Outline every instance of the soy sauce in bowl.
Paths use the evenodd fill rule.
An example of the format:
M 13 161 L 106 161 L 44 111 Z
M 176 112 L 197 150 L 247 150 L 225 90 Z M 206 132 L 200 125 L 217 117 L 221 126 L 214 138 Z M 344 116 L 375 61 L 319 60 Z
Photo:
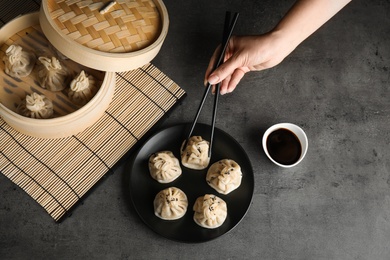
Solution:
M 300 142 L 297 136 L 293 132 L 285 128 L 281 128 L 276 130 L 269 134 L 266 141 L 266 145 L 270 156 L 277 162 L 284 165 L 291 165 L 295 163 L 300 159 L 302 152 L 302 147 Z

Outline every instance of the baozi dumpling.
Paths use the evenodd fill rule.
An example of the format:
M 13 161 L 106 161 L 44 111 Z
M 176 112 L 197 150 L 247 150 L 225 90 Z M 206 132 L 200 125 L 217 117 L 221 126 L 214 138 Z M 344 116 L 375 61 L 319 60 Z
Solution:
M 161 151 L 151 155 L 149 158 L 149 171 L 153 179 L 154 179 L 161 183 L 167 183 L 171 182 L 177 178 L 181 175 L 182 171 L 179 160 L 175 157 L 171 151 Z
M 218 192 L 225 195 L 229 193 L 237 188 L 241 185 L 242 174 L 240 165 L 239 165 L 233 160 L 227 159 L 223 159 L 211 165 L 207 172 L 206 179 L 207 183 Z
M 25 99 L 22 102 L 18 107 L 18 110 L 21 115 L 32 118 L 41 119 L 45 119 L 50 118 L 53 114 L 53 106 L 52 101 L 48 99 L 45 95 L 41 95 L 35 92 L 34 92 L 30 95 L 26 95 Z
M 87 75 L 84 70 L 82 70 L 79 75 L 78 75 L 71 81 L 70 85 L 70 89 L 68 93 L 68 96 L 70 100 L 74 103 L 78 105 L 83 105 L 87 103 L 95 94 L 97 90 L 96 81 L 92 75 Z
M 188 204 L 187 196 L 183 191 L 178 188 L 174 187 L 170 187 L 159 192 L 156 196 L 154 200 L 154 211 L 156 216 L 162 219 L 167 220 L 173 220 L 178 219 L 184 216 L 187 210 Z
M 18 78 L 28 76 L 31 72 L 36 62 L 36 57 L 34 53 L 30 52 L 24 51 L 21 46 L 17 45 L 10 45 L 7 49 L 5 54 L 6 54 L 3 58 L 5 65 L 5 73 L 13 77 Z
M 200 136 L 193 136 L 187 141 L 186 147 L 182 147 L 185 145 L 185 140 L 183 143 L 181 149 L 181 161 L 184 166 L 191 169 L 200 170 L 204 169 L 208 166 L 210 159 L 208 155 L 209 151 L 209 142 L 205 140 Z
M 222 225 L 226 219 L 227 215 L 227 205 L 225 201 L 218 197 L 212 194 L 208 194 L 197 198 L 193 207 L 194 212 L 195 211 L 193 219 L 198 225 L 202 227 L 211 229 L 216 228 Z
M 42 56 L 38 58 L 40 65 L 38 71 L 38 75 L 40 86 L 51 91 L 60 91 L 65 89 L 68 75 L 68 71 L 64 65 L 63 67 L 55 56 L 50 58 Z

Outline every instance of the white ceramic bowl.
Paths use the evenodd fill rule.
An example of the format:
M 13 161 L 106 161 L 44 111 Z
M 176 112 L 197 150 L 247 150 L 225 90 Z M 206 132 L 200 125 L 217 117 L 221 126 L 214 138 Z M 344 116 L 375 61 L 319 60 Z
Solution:
M 294 124 L 288 123 L 280 123 L 272 126 L 266 130 L 263 136 L 262 141 L 262 145 L 265 153 L 270 160 L 275 164 L 281 167 L 288 168 L 295 166 L 301 162 L 305 156 L 307 152 L 308 146 L 308 140 L 306 135 L 304 131 L 298 126 Z M 274 160 L 271 156 L 267 148 L 267 139 L 271 133 L 279 129 L 286 129 L 294 133 L 297 138 L 298 138 L 301 145 L 301 153 L 298 160 L 295 163 L 286 165 L 287 164 L 282 164 Z

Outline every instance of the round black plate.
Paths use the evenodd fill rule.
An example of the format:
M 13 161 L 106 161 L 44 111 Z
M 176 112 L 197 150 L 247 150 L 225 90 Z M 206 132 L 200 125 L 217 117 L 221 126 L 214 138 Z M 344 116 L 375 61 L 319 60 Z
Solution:
M 131 166 L 130 179 L 130 188 L 131 198 L 136 211 L 144 222 L 154 231 L 162 236 L 171 240 L 190 243 L 205 242 L 216 238 L 228 232 L 238 225 L 248 211 L 252 200 L 254 189 L 254 179 L 253 170 L 249 158 L 239 143 L 226 133 L 216 127 L 214 134 L 213 152 L 211 158 L 210 165 L 215 162 L 222 159 L 233 159 L 241 166 L 243 175 L 242 182 L 239 188 L 226 195 L 220 194 L 207 184 L 205 178 L 207 173 L 207 169 L 198 171 L 189 169 L 182 165 L 182 175 L 174 181 L 170 183 L 164 184 L 159 183 L 151 177 L 148 168 L 148 161 L 149 157 L 152 153 L 164 150 L 172 151 L 175 156 L 180 160 L 180 146 L 188 133 L 191 126 L 190 124 L 181 124 L 161 130 L 146 141 L 135 156 Z M 208 229 L 198 226 L 193 219 L 193 212 L 192 208 L 196 199 L 205 194 L 214 194 L 220 197 L 227 203 L 228 211 L 228 215 L 223 225 L 215 229 Z M 179 188 L 185 192 L 187 196 L 189 204 L 185 216 L 180 219 L 169 221 L 158 218 L 154 213 L 153 203 L 155 196 L 159 191 L 172 186 Z M 208 140 L 210 135 L 210 126 L 203 124 L 197 124 L 192 135 L 199 135 Z

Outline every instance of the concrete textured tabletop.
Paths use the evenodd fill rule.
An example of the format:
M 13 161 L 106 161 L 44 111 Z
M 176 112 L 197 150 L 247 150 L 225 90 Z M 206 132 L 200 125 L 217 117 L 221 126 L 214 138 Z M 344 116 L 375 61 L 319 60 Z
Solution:
M 253 201 L 246 216 L 236 228 L 215 240 L 198 244 L 189 244 L 171 241 L 156 234 L 143 223 L 131 204 L 127 188 L 128 156 L 119 162 L 114 171 L 101 181 L 63 221 L 57 223 L 28 195 L 0 173 L 0 259 L 300 259 L 390 259 L 390 26 L 390 2 L 379 0 L 367 1 L 355 0 L 305 41 L 278 66 L 261 72 L 248 73 L 234 92 L 220 97 L 216 126 L 233 136 L 247 152 L 254 170 L 255 186 Z M 212 53 L 219 42 L 225 10 L 239 11 L 241 15 L 234 34 L 259 34 L 269 31 L 286 12 L 294 1 L 251 0 L 245 1 L 179 1 L 165 0 L 170 20 L 169 32 L 160 54 L 151 62 L 182 87 L 188 94 L 180 106 L 176 107 L 161 127 L 191 121 L 202 97 L 204 73 Z M 309 148 L 305 159 L 297 166 L 287 169 L 277 167 L 266 157 L 261 145 L 262 135 L 269 126 L 282 122 L 294 123 L 302 127 L 308 136 Z M 1 0 L 0 5 L 0 26 L 18 15 L 39 10 L 40 0 Z M 199 121 L 205 123 L 211 122 L 212 98 L 206 104 Z

